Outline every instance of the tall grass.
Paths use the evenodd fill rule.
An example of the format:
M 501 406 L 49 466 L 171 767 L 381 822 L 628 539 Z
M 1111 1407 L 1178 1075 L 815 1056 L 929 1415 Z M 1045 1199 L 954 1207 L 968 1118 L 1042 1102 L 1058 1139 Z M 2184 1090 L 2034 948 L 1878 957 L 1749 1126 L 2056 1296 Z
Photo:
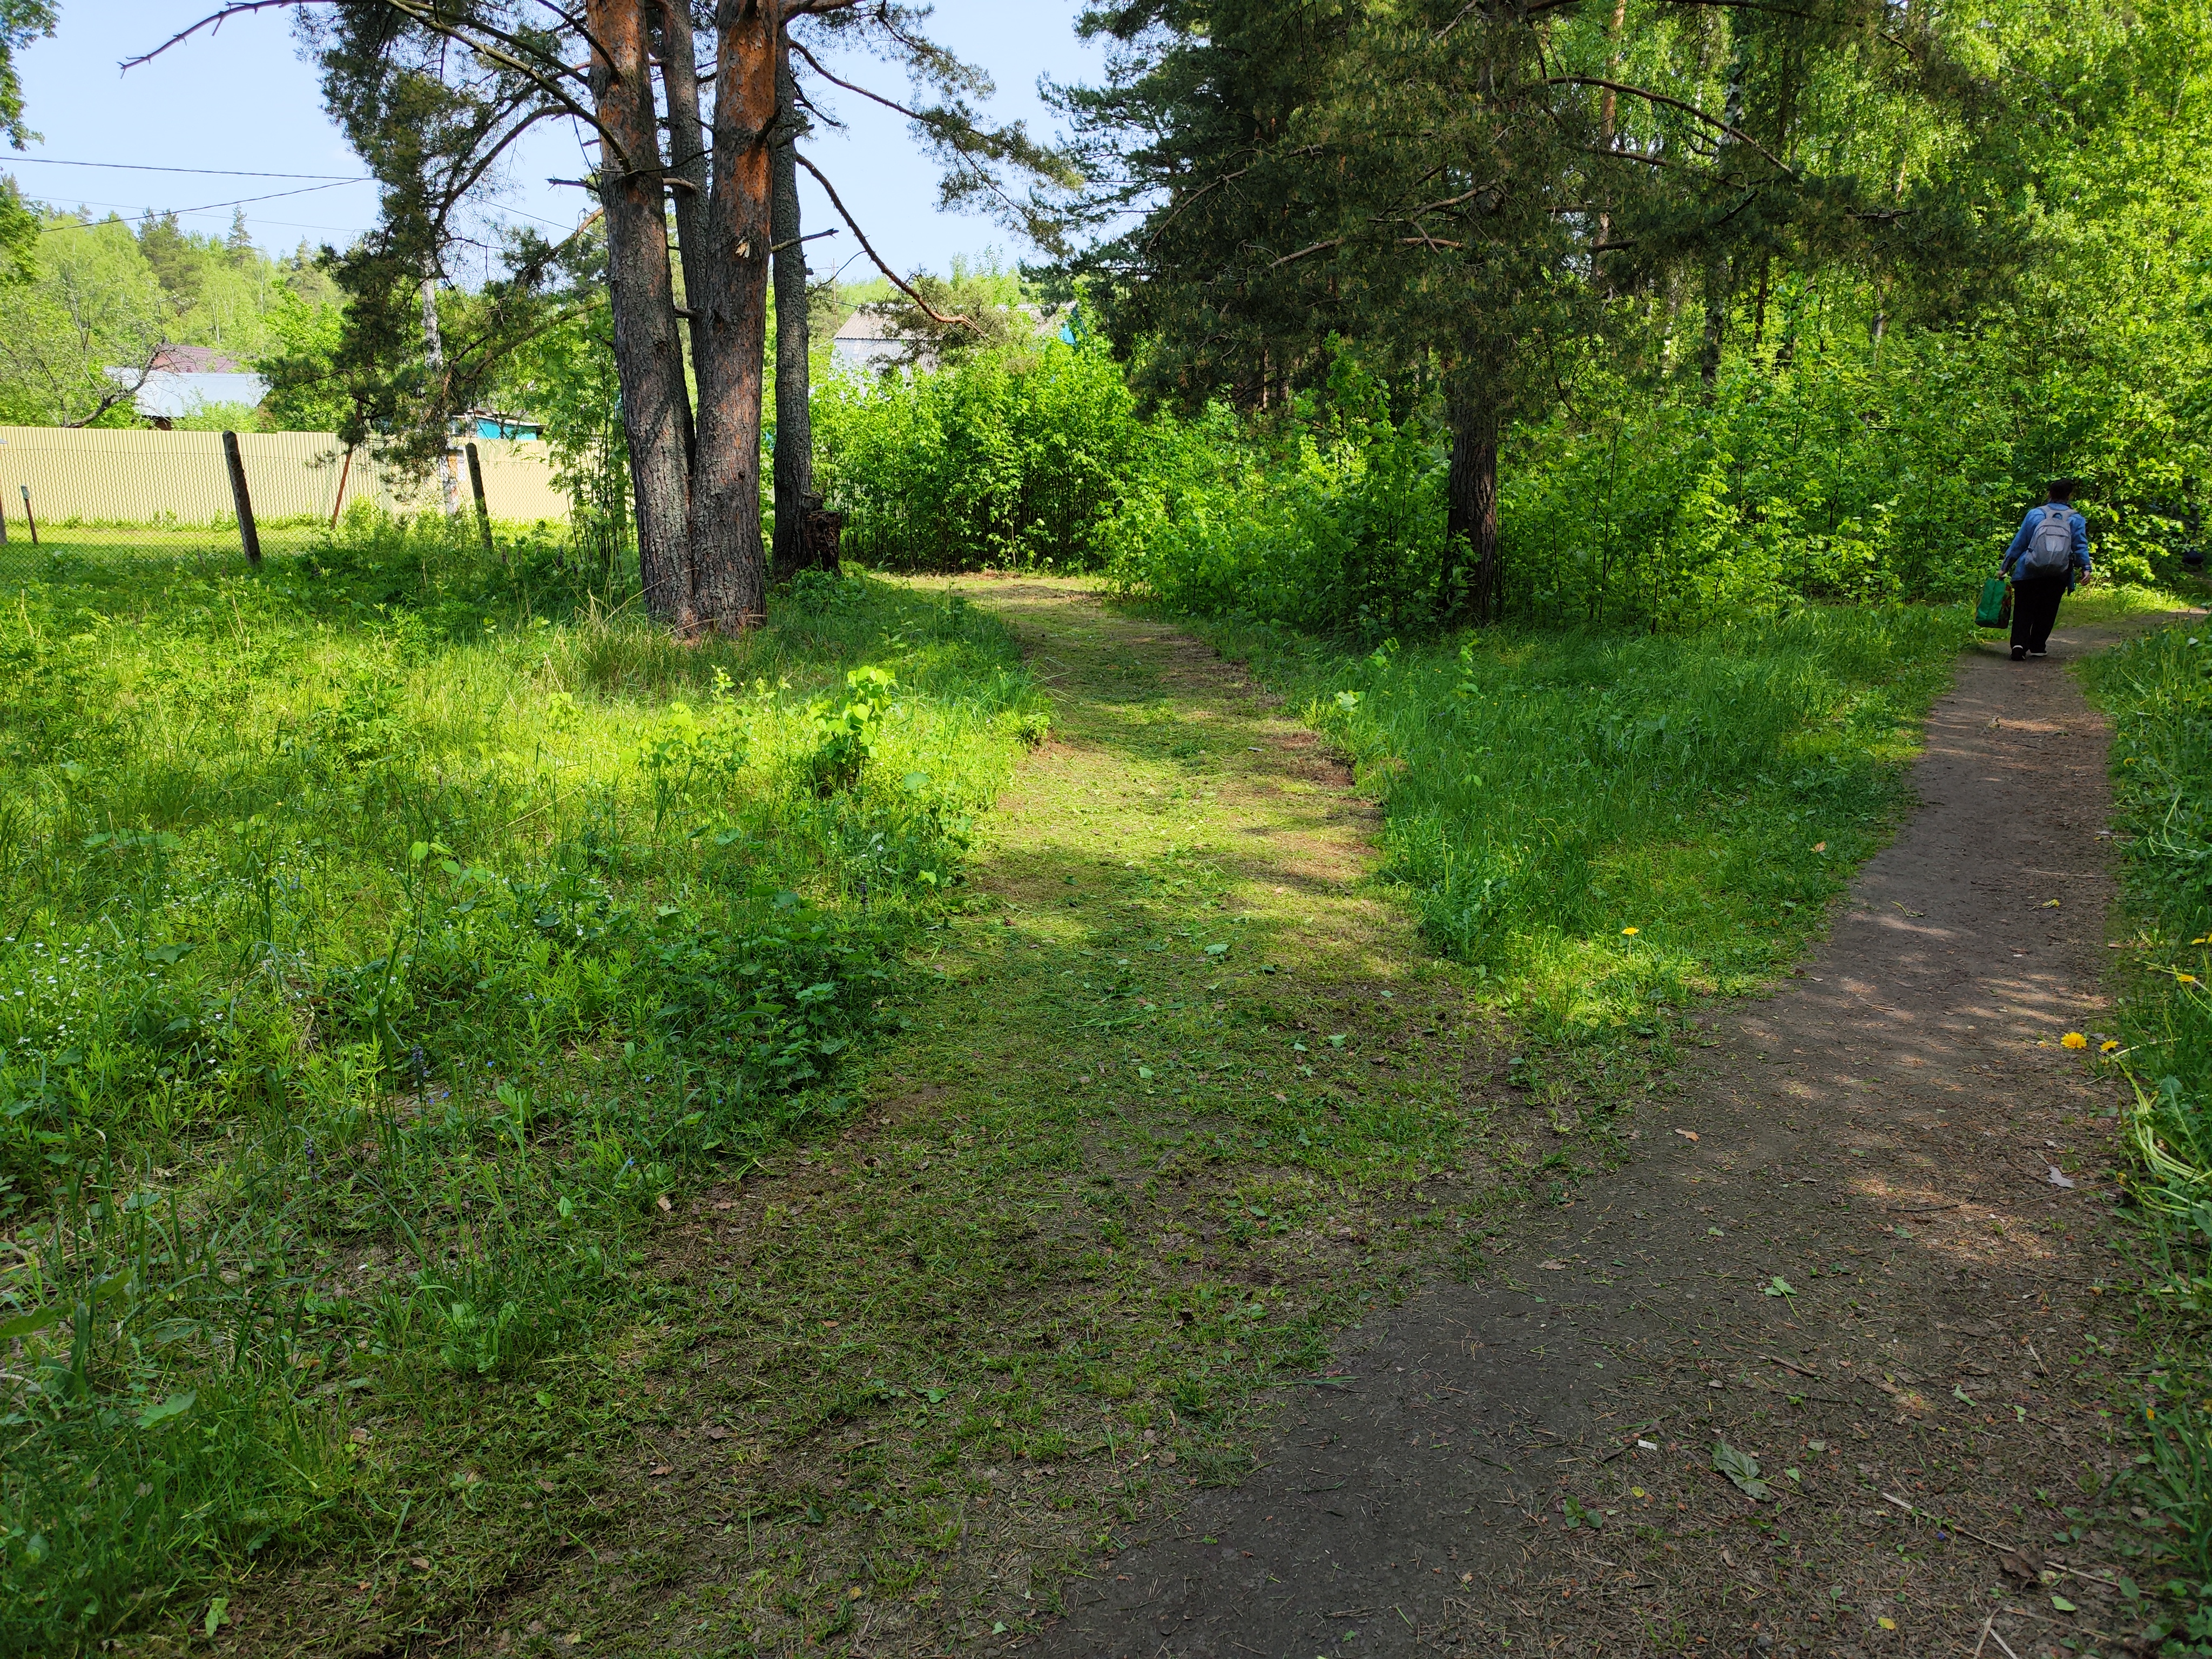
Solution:
M 497 564 L 445 526 L 360 518 L 306 560 L 272 562 L 264 574 L 23 589 L 0 620 L 0 1653 L 69 1651 L 167 1609 L 219 1622 L 216 1593 L 270 1551 L 362 1542 L 434 1522 L 439 1495 L 384 1501 L 417 1483 L 404 1453 L 368 1456 L 349 1427 L 401 1401 L 428 1440 L 632 1296 L 633 1231 L 661 1199 L 815 1115 L 838 1113 L 837 1056 L 879 1024 L 900 939 L 957 884 L 970 821 L 1042 720 L 1041 702 L 1004 630 L 955 601 L 931 603 L 872 581 L 808 576 L 758 635 L 689 647 L 607 606 L 549 546 L 508 547 Z
M 1354 656 L 1248 629 L 1223 631 L 1230 649 L 1256 654 L 1359 759 L 1386 811 L 1384 878 L 1402 885 L 1439 952 L 1472 964 L 1518 1014 L 1558 1030 L 1622 1020 L 1654 1006 L 1748 990 L 1796 951 L 1858 863 L 1887 836 L 1920 716 L 1946 682 L 1967 629 L 1955 607 L 1816 607 L 1677 635 L 1625 637 L 1570 631 L 1510 629 Z
M 2197 623 L 2161 630 L 2089 661 L 2089 687 L 2114 718 L 2113 769 L 2125 846 L 2126 893 L 2136 933 L 2117 1007 L 2112 1060 L 2133 1084 L 2134 1104 L 2124 1124 L 2135 1164 L 2128 1185 L 2153 1236 L 2151 1289 L 2172 1312 L 2144 1404 L 2147 1441 L 2137 1487 L 2160 1523 L 2150 1537 L 2154 1557 L 2183 1577 L 2167 1587 L 2180 1611 L 2175 1632 L 2206 1644 L 2185 1651 L 2212 1654 L 2212 1416 L 2203 1407 L 2212 1377 L 2204 1354 L 2212 1307 L 2212 999 L 2206 988 L 2212 977 L 2212 641 Z

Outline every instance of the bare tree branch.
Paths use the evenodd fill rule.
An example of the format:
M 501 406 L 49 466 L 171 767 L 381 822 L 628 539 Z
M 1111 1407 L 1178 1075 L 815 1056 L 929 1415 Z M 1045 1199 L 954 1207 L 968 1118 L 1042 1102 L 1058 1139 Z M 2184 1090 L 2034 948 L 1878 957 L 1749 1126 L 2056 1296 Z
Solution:
M 1607 89 L 1660 105 L 1673 107 L 1752 148 L 1787 177 L 1796 178 L 1796 172 L 1746 132 L 1686 101 L 1651 89 L 1595 76 L 1556 76 L 1546 77 L 1544 84 L 1585 86 Z
M 900 276 L 877 252 L 825 175 L 805 155 L 795 155 L 796 163 L 815 177 L 822 185 L 834 206 L 860 241 L 862 249 L 880 271 L 929 318 L 942 325 L 961 325 L 980 337 L 982 331 L 972 319 L 963 315 L 945 315 L 936 311 L 907 281 Z

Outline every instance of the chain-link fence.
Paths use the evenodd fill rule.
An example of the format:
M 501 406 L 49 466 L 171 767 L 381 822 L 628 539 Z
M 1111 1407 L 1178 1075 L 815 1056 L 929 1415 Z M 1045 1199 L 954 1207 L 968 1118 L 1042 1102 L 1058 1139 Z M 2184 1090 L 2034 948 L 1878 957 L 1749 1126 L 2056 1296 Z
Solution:
M 330 434 L 0 428 L 0 582 L 52 579 L 79 571 L 124 574 L 150 561 L 177 560 L 241 566 L 251 559 L 307 550 L 357 502 L 400 513 L 436 507 L 467 512 L 479 501 L 495 520 L 567 524 L 571 501 L 553 484 L 542 444 L 489 440 L 455 448 L 441 473 L 425 482 L 387 472 L 362 448 L 349 450 Z

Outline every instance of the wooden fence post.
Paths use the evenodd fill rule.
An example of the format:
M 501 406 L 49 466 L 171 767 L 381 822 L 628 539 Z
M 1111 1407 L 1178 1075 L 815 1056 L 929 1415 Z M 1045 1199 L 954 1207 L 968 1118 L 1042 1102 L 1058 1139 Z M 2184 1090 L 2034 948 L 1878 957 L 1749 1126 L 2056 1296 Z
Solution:
M 337 529 L 345 495 L 355 447 L 349 444 L 346 449 L 331 514 L 331 526 L 333 532 Z
M 33 547 L 36 548 L 40 544 L 27 484 L 19 486 Z
M 244 552 L 250 564 L 258 568 L 262 556 L 237 434 L 231 430 L 224 430 L 222 438 Z
M 485 551 L 489 555 L 495 552 L 477 446 L 473 441 L 465 444 L 465 454 L 476 510 Z

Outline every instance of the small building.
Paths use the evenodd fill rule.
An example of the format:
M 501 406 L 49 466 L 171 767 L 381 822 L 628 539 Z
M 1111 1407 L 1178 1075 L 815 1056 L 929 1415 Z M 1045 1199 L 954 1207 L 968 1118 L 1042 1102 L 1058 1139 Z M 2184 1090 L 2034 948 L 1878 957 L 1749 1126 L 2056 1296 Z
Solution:
M 906 349 L 906 343 L 891 334 L 888 319 L 867 308 L 853 313 L 837 329 L 831 342 L 832 365 L 838 370 L 874 374 L 894 366 Z
M 174 422 L 218 406 L 258 407 L 270 392 L 268 380 L 211 348 L 164 343 L 158 348 L 146 368 L 111 367 L 105 371 L 111 381 L 131 391 L 135 411 L 158 429 L 170 430 Z

